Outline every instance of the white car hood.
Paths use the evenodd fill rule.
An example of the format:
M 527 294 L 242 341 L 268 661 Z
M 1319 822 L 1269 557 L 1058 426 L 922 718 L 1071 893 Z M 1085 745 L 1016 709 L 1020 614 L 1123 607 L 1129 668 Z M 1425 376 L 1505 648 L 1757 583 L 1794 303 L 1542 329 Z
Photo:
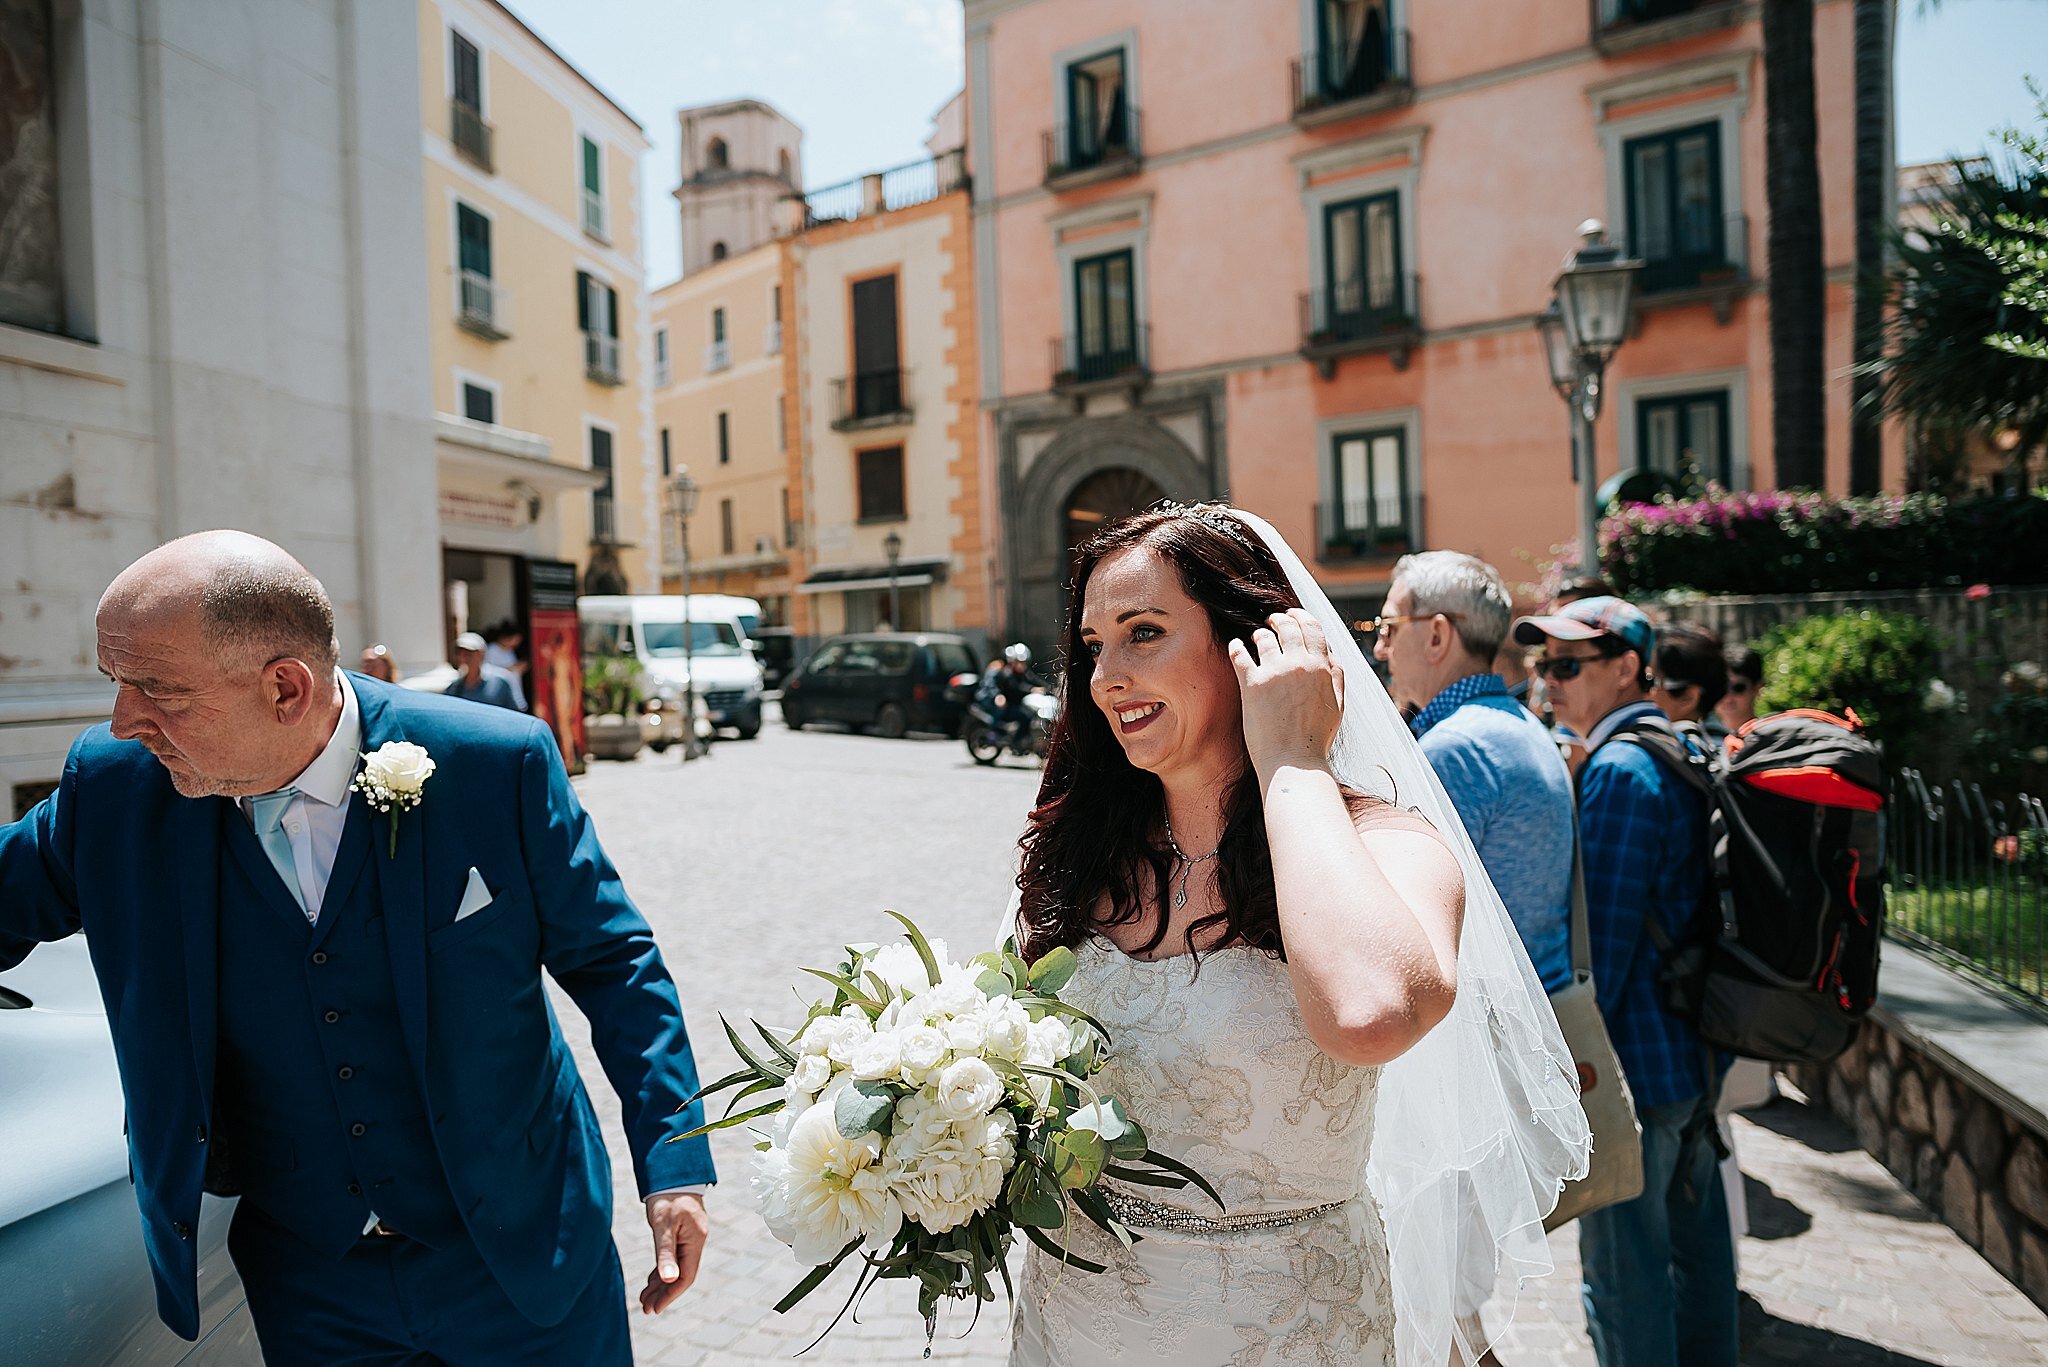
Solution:
M 0 1183 L 0 1227 L 123 1177 L 127 1170 L 123 1097 L 104 1009 L 82 935 L 37 947 L 20 966 L 0 974 L 0 983 L 32 1001 L 27 1009 L 0 1009 L 0 1096 L 9 1099 L 0 1109 L 0 1153 L 7 1155 L 7 1180 Z

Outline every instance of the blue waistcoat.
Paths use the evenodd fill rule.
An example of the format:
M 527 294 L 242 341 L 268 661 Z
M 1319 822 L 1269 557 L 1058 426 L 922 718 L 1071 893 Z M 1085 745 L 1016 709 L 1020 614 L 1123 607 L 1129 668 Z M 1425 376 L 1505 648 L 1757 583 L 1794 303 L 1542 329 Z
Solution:
M 371 1213 L 424 1244 L 440 1248 L 464 1237 L 462 1217 L 449 1190 L 401 1029 L 377 889 L 376 859 L 366 860 L 350 886 L 331 885 L 317 925 L 307 922 L 237 807 L 222 802 L 223 846 L 220 891 L 218 1084 L 216 1107 L 225 1160 L 245 1199 L 312 1246 L 339 1259 L 360 1236 Z

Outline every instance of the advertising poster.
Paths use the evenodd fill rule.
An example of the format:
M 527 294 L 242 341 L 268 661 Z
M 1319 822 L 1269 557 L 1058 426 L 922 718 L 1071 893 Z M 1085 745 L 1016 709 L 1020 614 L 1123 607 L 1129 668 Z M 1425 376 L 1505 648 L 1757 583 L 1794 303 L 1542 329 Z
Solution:
M 528 640 L 532 667 L 528 685 L 532 710 L 554 733 L 565 764 L 571 773 L 582 772 L 585 753 L 580 623 L 576 608 L 576 567 L 565 562 L 527 561 L 530 586 Z

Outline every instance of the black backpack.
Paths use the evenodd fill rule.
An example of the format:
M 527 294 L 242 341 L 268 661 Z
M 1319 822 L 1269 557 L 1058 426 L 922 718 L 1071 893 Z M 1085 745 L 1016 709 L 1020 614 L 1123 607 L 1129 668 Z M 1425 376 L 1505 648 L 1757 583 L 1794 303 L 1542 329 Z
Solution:
M 1660 984 L 1666 1007 L 1691 1023 L 1715 1050 L 1775 1062 L 1824 1062 L 1847 1050 L 1875 999 L 1884 908 L 1883 757 L 1852 714 L 1847 720 L 1813 710 L 1795 710 L 1751 720 L 1719 751 L 1693 726 L 1675 726 L 1661 718 L 1644 718 L 1620 730 L 1613 739 L 1635 742 L 1708 799 L 1710 878 L 1698 913 L 1675 945 L 1652 916 L 1645 923 L 1665 958 Z

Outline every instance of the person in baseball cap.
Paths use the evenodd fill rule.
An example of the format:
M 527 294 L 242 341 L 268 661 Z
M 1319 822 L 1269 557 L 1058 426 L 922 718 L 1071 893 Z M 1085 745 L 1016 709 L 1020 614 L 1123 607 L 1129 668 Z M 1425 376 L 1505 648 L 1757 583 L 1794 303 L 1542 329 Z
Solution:
M 1650 691 L 1656 632 L 1643 612 L 1615 596 L 1595 596 L 1514 623 L 1515 640 L 1543 650 L 1534 665 L 1562 727 L 1585 739 L 1586 756 L 1577 774 L 1579 843 L 1593 973 L 1604 1020 L 1639 1111 L 1645 1183 L 1641 1196 L 1582 1215 L 1578 1223 L 1589 1331 L 1602 1367 L 1671 1362 L 1681 1342 L 1691 1362 L 1732 1366 L 1738 1359 L 1738 1302 L 1729 1209 L 1711 1135 L 1720 1068 L 1687 1021 L 1665 1009 L 1658 990 L 1665 944 L 1683 942 L 1709 870 L 1704 801 L 1636 741 L 1634 728 L 1663 721 Z
M 453 642 L 458 676 L 444 691 L 450 696 L 524 712 L 527 706 L 518 676 L 486 661 L 486 640 L 478 633 L 466 631 L 456 636 Z

